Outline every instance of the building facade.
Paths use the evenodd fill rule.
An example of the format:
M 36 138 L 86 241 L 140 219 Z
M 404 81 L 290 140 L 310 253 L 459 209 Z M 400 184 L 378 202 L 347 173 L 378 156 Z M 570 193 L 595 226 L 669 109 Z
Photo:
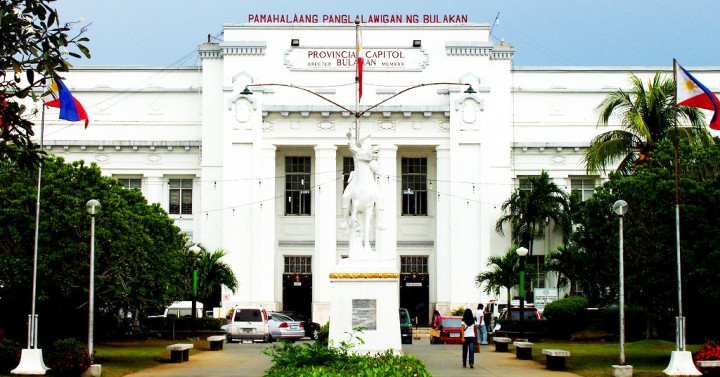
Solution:
M 62 121 L 45 121 L 44 149 L 67 159 L 98 163 L 104 173 L 141 190 L 150 202 L 159 202 L 189 238 L 210 250 L 223 249 L 239 281 L 238 292 L 222 292 L 222 312 L 237 304 L 260 304 L 269 309 L 300 310 L 323 324 L 329 317 L 330 285 L 328 273 L 348 252 L 349 231 L 340 229 L 340 198 L 353 163 L 346 134 L 370 135 L 379 157 L 378 183 L 383 193 L 385 230 L 374 237 L 378 249 L 396 251 L 400 282 L 400 304 L 423 324 L 434 308 L 443 313 L 506 296 L 488 295 L 475 285 L 474 276 L 486 268 L 488 256 L 503 254 L 511 245 L 510 237 L 494 231 L 502 204 L 525 178 L 547 170 L 556 184 L 589 197 L 605 177 L 587 174 L 582 159 L 590 140 L 599 133 L 597 106 L 608 93 L 628 86 L 630 72 L 646 79 L 659 70 L 671 75 L 671 67 L 513 67 L 514 47 L 490 40 L 490 25 L 469 23 L 433 24 L 399 23 L 361 25 L 362 53 L 365 59 L 360 102 L 356 109 L 355 70 L 356 29 L 353 24 L 309 24 L 255 23 L 224 25 L 223 41 L 199 45 L 200 67 L 77 67 L 64 80 L 91 116 L 88 129 Z M 542 264 L 542 256 L 558 244 L 560 237 L 551 235 L 535 242 L 535 255 L 528 263 Z M 720 69 L 703 69 L 702 80 L 712 88 L 720 84 Z M 534 287 L 556 287 L 551 274 L 533 282 Z M 466 93 L 467 84 L 471 84 L 477 93 Z M 355 114 L 360 112 L 358 131 L 355 127 Z M 49 109 L 45 119 L 57 119 Z

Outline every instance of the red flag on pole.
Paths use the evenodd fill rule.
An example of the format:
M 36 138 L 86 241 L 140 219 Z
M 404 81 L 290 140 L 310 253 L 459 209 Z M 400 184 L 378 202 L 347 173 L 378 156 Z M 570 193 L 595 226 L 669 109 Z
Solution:
M 60 108 L 60 113 L 59 118 L 70 121 L 76 121 L 85 120 L 85 128 L 88 128 L 89 120 L 86 111 L 77 99 L 72 94 L 62 81 L 60 78 L 55 80 L 56 88 L 52 88 L 57 94 L 57 98 L 51 101 L 46 103 L 47 106 L 52 107 Z
M 720 102 L 714 93 L 697 80 L 691 74 L 678 64 L 679 69 L 677 72 L 677 81 L 676 86 L 677 90 L 676 97 L 678 106 L 683 106 L 696 107 L 715 111 L 709 125 L 710 129 L 720 130 L 720 119 L 718 119 L 718 113 L 720 109 Z
M 359 102 L 362 97 L 362 81 L 363 69 L 364 59 L 362 56 L 362 35 L 360 30 L 358 33 L 357 48 L 356 52 L 357 56 L 357 63 L 358 85 L 358 90 Z

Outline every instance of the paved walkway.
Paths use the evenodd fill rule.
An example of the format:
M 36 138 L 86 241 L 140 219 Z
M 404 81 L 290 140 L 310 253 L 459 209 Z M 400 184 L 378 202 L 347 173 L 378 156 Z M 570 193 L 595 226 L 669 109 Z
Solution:
M 416 357 L 423 361 L 428 371 L 433 377 L 470 376 L 511 376 L 534 377 L 571 377 L 579 375 L 568 372 L 547 370 L 544 365 L 531 360 L 521 360 L 516 358 L 514 353 L 495 353 L 493 345 L 485 345 L 476 356 L 474 369 L 462 368 L 460 345 L 430 345 L 427 339 L 416 340 L 412 345 L 403 345 L 403 352 Z M 168 363 L 128 375 L 132 377 L 229 377 L 233 376 L 254 377 L 262 376 L 265 370 L 269 369 L 271 365 L 270 358 L 261 352 L 271 345 L 259 343 L 249 344 L 233 343 L 225 345 L 223 351 L 207 351 L 191 356 L 189 361 L 184 363 Z

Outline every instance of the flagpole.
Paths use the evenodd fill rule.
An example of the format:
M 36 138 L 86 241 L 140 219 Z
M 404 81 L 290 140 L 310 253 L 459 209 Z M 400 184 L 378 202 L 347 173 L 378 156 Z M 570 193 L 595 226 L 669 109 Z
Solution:
M 32 297 L 31 312 L 30 320 L 28 326 L 29 326 L 28 349 L 37 348 L 37 327 L 36 308 L 37 286 L 37 264 L 38 254 L 40 217 L 41 199 L 41 183 L 43 163 L 41 159 L 38 169 L 37 189 L 36 202 L 36 212 L 34 242 L 33 275 Z M 45 107 L 45 103 L 43 99 L 42 104 L 41 126 L 40 137 L 40 150 L 43 151 L 44 137 Z
M 685 319 L 682 312 L 681 254 L 680 241 L 680 211 L 679 176 L 679 156 L 678 137 L 677 114 L 677 106 L 678 101 L 677 94 L 678 90 L 677 77 L 677 62 L 673 58 L 673 78 L 675 86 L 673 113 L 674 131 L 674 144 L 675 154 L 674 158 L 675 168 L 675 216 L 676 238 L 677 277 L 678 295 L 678 315 L 676 318 L 676 350 L 671 352 L 670 362 L 667 368 L 663 371 L 666 375 L 679 376 L 699 376 L 703 374 L 698 371 L 694 364 L 691 353 L 685 350 Z
M 359 139 L 359 108 L 360 74 L 359 55 L 360 51 L 359 30 L 360 19 L 357 16 L 355 21 L 356 47 L 356 59 L 355 65 L 356 69 L 355 84 L 355 141 L 357 142 Z
M 675 211 L 676 243 L 677 272 L 678 286 L 678 315 L 676 323 L 676 350 L 685 351 L 685 326 L 682 308 L 682 292 L 681 269 L 680 218 L 680 213 L 679 162 L 678 132 L 677 125 L 677 64 L 675 59 L 673 59 L 673 77 L 676 88 L 674 95 L 674 106 L 673 110 L 674 128 L 675 135 L 674 139 L 675 159 Z

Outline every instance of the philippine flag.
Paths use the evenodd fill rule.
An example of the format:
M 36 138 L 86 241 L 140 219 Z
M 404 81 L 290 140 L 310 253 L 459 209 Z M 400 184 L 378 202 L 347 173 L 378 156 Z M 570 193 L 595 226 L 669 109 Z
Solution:
M 678 106 L 686 106 L 702 108 L 715 111 L 709 125 L 710 129 L 720 130 L 720 119 L 718 119 L 718 112 L 720 109 L 720 102 L 714 93 L 697 80 L 691 74 L 678 64 L 679 69 L 677 72 L 677 84 L 676 101 Z
M 76 99 L 65 85 L 62 80 L 58 78 L 55 80 L 55 84 L 52 89 L 56 92 L 57 98 L 46 103 L 47 106 L 52 107 L 60 108 L 60 113 L 59 118 L 70 121 L 76 121 L 85 120 L 85 128 L 88 128 L 89 120 L 87 114 L 80 102 Z

